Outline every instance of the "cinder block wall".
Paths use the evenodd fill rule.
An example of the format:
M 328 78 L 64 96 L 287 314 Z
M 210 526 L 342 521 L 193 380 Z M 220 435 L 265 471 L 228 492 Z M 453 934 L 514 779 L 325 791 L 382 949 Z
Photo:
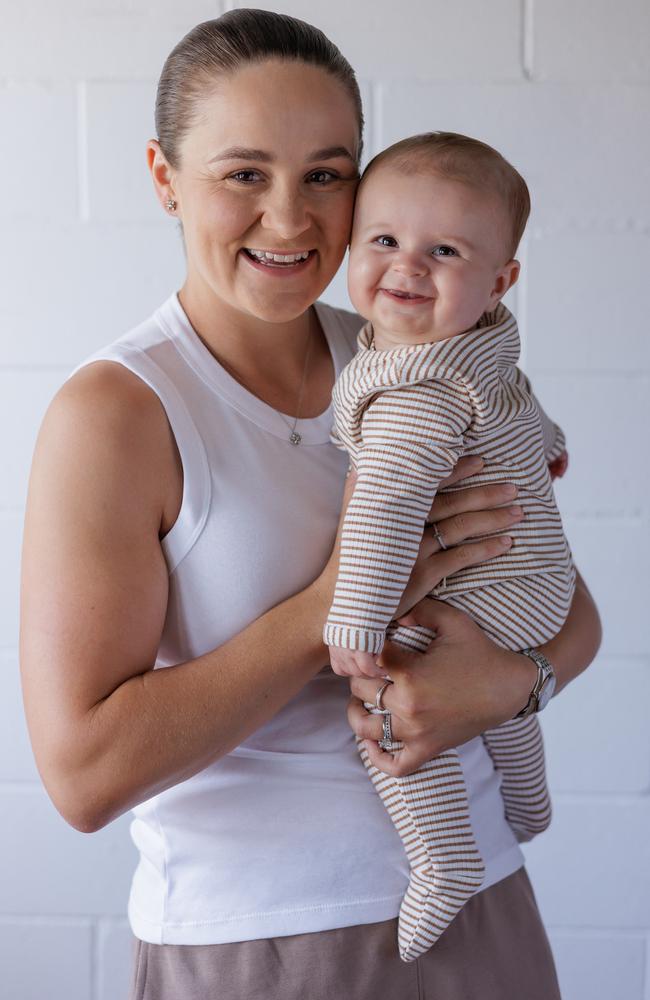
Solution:
M 527 849 L 530 870 L 557 958 L 565 1000 L 650 1000 L 647 965 L 650 928 L 650 727 L 650 642 L 647 629 L 649 540 L 647 434 L 650 339 L 647 330 L 650 212 L 647 167 L 650 156 L 650 7 L 646 0 L 462 0 L 454 5 L 433 0 L 332 0 L 327 4 L 286 0 L 279 9 L 316 22 L 342 47 L 363 80 L 370 154 L 403 135 L 433 127 L 468 132 L 495 145 L 525 174 L 532 190 L 534 210 L 522 254 L 524 273 L 510 304 L 518 313 L 524 340 L 524 363 L 546 407 L 567 429 L 572 468 L 557 491 L 575 556 L 602 609 L 606 636 L 597 664 L 548 708 L 544 720 L 555 805 L 554 827 Z M 128 836 L 128 816 L 89 837 L 66 826 L 41 787 L 25 731 L 17 665 L 18 575 L 25 490 L 35 434 L 48 402 L 75 363 L 149 314 L 182 280 L 182 254 L 175 228 L 155 203 L 145 166 L 144 143 L 152 134 L 156 76 L 169 49 L 194 23 L 217 15 L 229 4 L 199 0 L 32 0 L 26 7 L 2 0 L 0 44 L 0 225 L 0 434 L 3 440 L 0 492 L 0 832 L 0 993 L 11 1000 L 119 1000 L 126 995 L 131 949 L 124 909 L 135 858 Z M 344 282 L 338 277 L 327 296 L 345 304 Z

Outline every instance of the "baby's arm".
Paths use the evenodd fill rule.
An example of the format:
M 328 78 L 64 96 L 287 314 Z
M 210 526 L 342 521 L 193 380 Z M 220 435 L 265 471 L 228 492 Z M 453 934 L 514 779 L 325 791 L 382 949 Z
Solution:
M 568 453 L 566 449 L 566 440 L 562 428 L 552 420 L 546 413 L 535 395 L 530 381 L 523 371 L 517 368 L 515 372 L 516 380 L 534 400 L 540 416 L 543 434 L 545 455 L 552 479 L 561 478 L 568 468 Z
M 340 651 L 332 653 L 332 665 L 337 673 L 364 673 L 363 666 L 371 667 L 383 647 L 385 630 L 394 615 L 416 559 L 426 518 L 441 479 L 449 475 L 463 451 L 464 433 L 471 421 L 472 412 L 468 394 L 460 383 L 437 380 L 378 393 L 363 415 L 361 430 L 362 444 L 357 461 L 357 481 L 343 521 L 338 579 L 333 601 L 324 630 L 324 642 Z M 364 655 L 350 656 L 344 651 L 352 651 Z

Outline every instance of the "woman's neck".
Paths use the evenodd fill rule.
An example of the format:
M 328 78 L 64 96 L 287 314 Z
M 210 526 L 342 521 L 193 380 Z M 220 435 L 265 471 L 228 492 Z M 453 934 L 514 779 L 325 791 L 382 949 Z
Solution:
M 213 293 L 198 293 L 188 280 L 179 293 L 179 300 L 193 328 L 205 346 L 226 371 L 249 391 L 282 412 L 292 412 L 296 401 L 296 394 L 305 370 L 306 352 L 309 347 L 306 391 L 311 384 L 311 395 L 318 414 L 324 407 L 322 401 L 331 389 L 333 369 L 328 345 L 313 307 L 294 319 L 281 323 L 272 323 L 235 309 L 215 297 Z M 306 404 L 304 416 L 312 408 Z M 311 397 L 305 390 L 305 401 Z M 324 375 L 327 384 L 321 387 Z

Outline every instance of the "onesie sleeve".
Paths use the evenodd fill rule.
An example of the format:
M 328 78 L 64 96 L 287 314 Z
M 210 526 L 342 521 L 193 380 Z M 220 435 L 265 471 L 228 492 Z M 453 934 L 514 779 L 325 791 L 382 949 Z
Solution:
M 461 382 L 437 379 L 381 392 L 375 396 L 363 415 L 361 426 L 362 443 L 357 458 L 357 481 L 343 521 L 338 579 L 333 600 L 324 629 L 324 641 L 329 645 L 378 654 L 383 647 L 386 628 L 394 615 L 416 559 L 426 519 L 441 480 L 451 472 L 463 451 L 465 433 L 473 418 L 469 393 Z
M 561 455 L 566 449 L 566 439 L 562 428 L 547 415 L 533 391 L 531 383 L 527 376 L 520 369 L 516 369 L 516 377 L 518 382 L 532 398 L 539 413 L 542 429 L 546 462 L 551 463 Z

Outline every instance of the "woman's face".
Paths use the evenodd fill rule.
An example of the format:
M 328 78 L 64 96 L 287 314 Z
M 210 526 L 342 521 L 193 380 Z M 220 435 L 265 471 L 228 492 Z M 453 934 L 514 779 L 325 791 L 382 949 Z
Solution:
M 214 89 L 201 103 L 199 120 L 186 135 L 180 149 L 180 169 L 171 172 L 171 195 L 177 202 L 177 215 L 182 219 L 188 264 L 188 286 L 205 301 L 217 300 L 234 309 L 270 322 L 285 322 L 302 314 L 318 297 L 338 270 L 348 241 L 357 179 L 358 125 L 352 100 L 340 82 L 326 71 L 304 63 L 273 61 L 248 65 L 232 75 L 216 79 Z

